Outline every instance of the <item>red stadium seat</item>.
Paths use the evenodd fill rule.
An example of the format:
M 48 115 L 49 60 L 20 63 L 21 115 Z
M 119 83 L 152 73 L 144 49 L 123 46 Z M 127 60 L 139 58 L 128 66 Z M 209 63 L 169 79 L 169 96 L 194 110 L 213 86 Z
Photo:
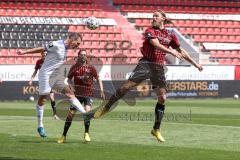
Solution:
M 219 27 L 220 23 L 220 21 L 216 20 L 217 21 L 213 21 L 213 26 L 215 27 Z
M 14 14 L 15 14 L 13 9 L 7 9 L 6 14 L 6 15 L 10 16 L 14 16 Z
M 203 27 L 205 28 L 198 28 L 200 29 L 199 34 L 206 34 L 207 32 L 207 28 Z
M 8 64 L 7 57 L 0 57 L 0 64 Z
M 64 17 L 65 15 L 64 16 L 61 10 L 55 10 L 54 14 L 52 14 L 56 17 Z
M 8 57 L 7 60 L 7 64 L 16 64 L 16 60 L 15 57 Z
M 25 63 L 26 64 L 34 64 L 33 58 L 31 57 L 26 57 L 25 60 L 24 64 Z
M 97 38 L 101 41 L 105 41 L 107 38 L 107 34 L 99 34 L 99 38 Z
M 77 32 L 85 32 L 86 30 L 85 31 L 85 26 L 79 25 L 81 26 L 77 26 L 75 30 Z M 74 28 L 75 28 L 75 27 L 74 26 Z
M 229 38 L 229 42 L 235 42 L 236 41 L 236 37 L 234 35 L 230 35 Z
M 47 15 L 45 10 L 39 10 L 38 15 L 39 16 L 46 16 Z
M 240 28 L 227 28 L 228 35 L 229 34 L 231 35 L 238 34 L 239 36 L 240 32 Z
M 75 56 L 75 52 L 72 50 L 68 50 L 67 56 L 68 55 L 70 57 L 71 57 Z
M 194 27 L 191 33 L 194 34 L 199 34 L 200 33 L 200 29 L 198 27 Z
M 226 60 L 224 59 L 219 59 L 219 64 L 223 64 L 222 65 L 226 63 Z
M 9 54 L 9 53 L 8 49 L 1 49 L 0 54 L 2 56 L 8 56 Z
M 238 60 L 240 59 L 235 59 L 237 58 L 233 59 L 232 64 L 234 65 L 238 65 L 240 61 Z
M 6 14 L 6 9 L 0 9 L 0 16 L 5 16 Z
M 101 49 L 99 53 L 97 54 L 101 57 L 106 57 L 107 55 L 106 51 L 102 49 Z
M 30 10 L 29 13 L 30 16 L 39 16 L 38 13 L 39 15 L 39 11 L 34 9 L 32 10 Z
M 77 31 L 77 27 L 75 26 L 69 26 L 69 32 L 76 32 Z
M 99 42 L 97 41 L 93 41 L 91 45 L 91 49 L 92 48 L 98 49 L 99 47 Z
M 232 62 L 232 60 L 230 59 L 226 59 L 225 62 L 226 65 L 230 65 Z

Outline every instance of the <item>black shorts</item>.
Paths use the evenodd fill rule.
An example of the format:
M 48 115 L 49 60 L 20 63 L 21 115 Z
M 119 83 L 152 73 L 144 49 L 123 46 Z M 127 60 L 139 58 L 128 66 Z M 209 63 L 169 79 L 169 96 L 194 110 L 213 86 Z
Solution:
M 145 80 L 150 79 L 150 80 L 152 84 L 153 88 L 159 87 L 160 88 L 167 88 L 167 85 L 164 70 L 164 66 L 162 65 L 157 64 L 149 61 L 145 58 L 141 58 L 138 64 L 133 71 L 128 80 L 129 80 L 136 83 L 140 83 Z
M 82 105 L 86 106 L 87 105 L 91 107 L 92 107 L 93 103 L 93 102 L 92 98 L 88 97 L 78 96 L 76 97 Z M 70 109 L 73 110 L 77 110 L 75 108 L 71 106 Z

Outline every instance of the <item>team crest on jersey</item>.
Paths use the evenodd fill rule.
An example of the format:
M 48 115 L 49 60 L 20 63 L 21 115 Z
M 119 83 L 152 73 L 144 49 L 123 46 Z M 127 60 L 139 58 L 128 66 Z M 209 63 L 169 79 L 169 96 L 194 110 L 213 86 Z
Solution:
M 160 42 L 167 44 L 169 44 L 171 40 L 170 39 L 169 37 L 163 37 L 159 36 L 158 39 Z
M 147 33 L 147 38 L 152 38 L 152 33 L 148 32 L 150 33 Z
M 51 47 L 53 47 L 53 42 L 51 40 L 48 44 L 49 49 Z

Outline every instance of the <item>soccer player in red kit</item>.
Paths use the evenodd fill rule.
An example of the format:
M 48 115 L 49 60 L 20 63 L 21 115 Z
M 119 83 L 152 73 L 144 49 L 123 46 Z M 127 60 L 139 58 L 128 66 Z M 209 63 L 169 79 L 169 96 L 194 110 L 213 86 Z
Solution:
M 113 104 L 126 94 L 131 89 L 136 86 L 144 80 L 149 78 L 155 91 L 158 99 L 158 101 L 155 107 L 155 120 L 153 128 L 151 133 L 157 140 L 162 142 L 165 141 L 160 132 L 160 127 L 162 119 L 164 114 L 166 97 L 166 80 L 164 72 L 164 66 L 165 58 L 166 54 L 170 54 L 180 59 L 184 59 L 196 67 L 200 71 L 202 71 L 202 66 L 193 60 L 185 50 L 181 48 L 177 38 L 173 32 L 165 28 L 165 24 L 172 22 L 166 18 L 166 14 L 162 11 L 155 11 L 153 14 L 152 26 L 146 29 L 145 34 L 145 39 L 143 43 L 141 50 L 143 56 L 136 67 L 133 71 L 128 80 L 128 81 L 123 84 L 109 100 L 105 106 L 99 108 L 94 114 L 94 118 L 98 118 L 108 112 Z
M 81 103 L 84 104 L 84 107 L 87 113 L 91 110 L 93 103 L 92 97 L 93 93 L 93 83 L 94 79 L 97 81 L 100 87 L 100 94 L 103 99 L 105 99 L 105 95 L 104 95 L 102 82 L 99 78 L 96 70 L 94 66 L 90 65 L 87 61 L 86 52 L 85 50 L 81 50 L 78 55 L 77 63 L 73 65 L 70 69 L 69 73 L 67 77 L 68 79 L 68 83 L 70 86 L 74 91 L 76 96 Z M 63 134 L 62 135 L 58 141 L 58 143 L 63 143 L 65 142 L 67 133 L 70 126 L 71 126 L 72 120 L 76 112 L 76 109 L 72 107 L 71 106 L 69 111 L 65 122 Z M 89 142 L 91 140 L 89 134 L 90 120 L 85 118 L 84 122 L 85 130 L 84 134 L 84 138 L 85 142 Z M 74 84 L 72 84 L 72 79 L 74 82 Z

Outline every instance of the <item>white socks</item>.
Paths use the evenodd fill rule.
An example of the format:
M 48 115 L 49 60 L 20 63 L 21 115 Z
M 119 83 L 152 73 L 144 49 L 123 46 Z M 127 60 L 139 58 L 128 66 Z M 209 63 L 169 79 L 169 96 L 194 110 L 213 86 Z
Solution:
M 43 127 L 43 120 L 44 106 L 39 106 L 37 103 L 36 108 L 37 115 L 38 121 L 38 127 Z
M 69 99 L 70 102 L 73 107 L 82 113 L 86 113 L 85 109 L 83 107 L 79 101 L 76 97 Z

